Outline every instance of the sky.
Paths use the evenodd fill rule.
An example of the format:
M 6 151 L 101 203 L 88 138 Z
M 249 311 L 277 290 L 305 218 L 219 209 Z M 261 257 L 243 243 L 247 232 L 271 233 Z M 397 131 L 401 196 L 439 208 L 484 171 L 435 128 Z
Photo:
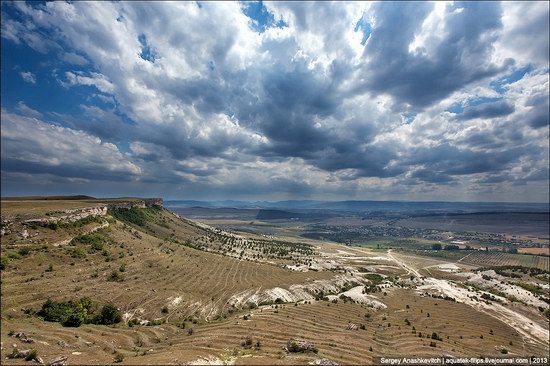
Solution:
M 156 196 L 167 199 L 244 200 L 320 199 L 325 200 L 409 200 L 549 202 L 549 2 L 193 2 L 1 2 L 1 195 L 85 194 L 95 196 Z

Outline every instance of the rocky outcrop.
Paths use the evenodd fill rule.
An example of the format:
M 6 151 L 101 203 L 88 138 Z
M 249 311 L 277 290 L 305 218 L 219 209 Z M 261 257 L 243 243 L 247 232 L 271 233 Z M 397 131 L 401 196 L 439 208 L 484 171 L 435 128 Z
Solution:
M 54 223 L 65 223 L 76 222 L 89 217 L 101 216 L 105 216 L 107 213 L 107 205 L 101 205 L 103 206 L 98 206 L 78 209 L 66 210 L 62 212 L 62 215 L 43 218 L 39 218 L 27 220 L 23 223 L 30 225 L 36 225 L 45 226 Z
M 108 208 L 122 209 L 143 208 L 156 206 L 163 207 L 163 200 L 160 198 L 148 198 L 146 199 L 142 199 L 130 200 L 126 201 L 112 202 L 108 203 Z
M 13 229 L 13 222 L 10 221 L 6 219 L 2 219 L 2 223 L 0 232 L 0 236 L 3 236 L 11 233 Z
M 312 365 L 331 366 L 338 366 L 338 363 L 335 362 L 329 359 L 324 358 L 322 359 L 318 359 L 313 361 L 308 364 Z
M 50 366 L 63 366 L 68 358 L 67 356 L 60 356 L 58 357 L 49 363 Z
M 296 339 L 290 338 L 287 342 L 286 346 L 283 347 L 284 350 L 288 352 L 312 352 L 317 353 L 318 351 L 317 347 L 312 343 L 306 340 L 302 339 Z

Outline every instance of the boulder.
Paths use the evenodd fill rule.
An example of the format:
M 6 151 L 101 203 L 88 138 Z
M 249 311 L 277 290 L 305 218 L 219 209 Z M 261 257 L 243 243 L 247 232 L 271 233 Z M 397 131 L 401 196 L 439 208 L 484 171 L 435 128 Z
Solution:
M 21 342 L 28 343 L 33 343 L 34 341 L 34 340 L 28 337 L 25 333 L 21 332 L 17 333 L 16 332 L 15 337 L 18 338 Z
M 68 358 L 67 356 L 60 356 L 58 357 L 49 363 L 49 366 L 63 366 Z
M 339 365 L 335 362 L 331 360 L 324 358 L 322 359 L 318 359 L 313 361 L 308 364 L 312 365 L 331 366 L 337 366 Z
M 318 351 L 314 344 L 306 340 L 300 339 L 294 339 L 292 338 L 287 341 L 287 343 L 286 347 L 282 347 L 288 352 L 313 352 L 317 353 Z

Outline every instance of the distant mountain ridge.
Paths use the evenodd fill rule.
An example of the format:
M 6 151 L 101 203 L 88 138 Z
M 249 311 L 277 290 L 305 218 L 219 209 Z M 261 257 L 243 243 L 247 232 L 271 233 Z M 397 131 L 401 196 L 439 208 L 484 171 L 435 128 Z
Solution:
M 164 202 L 167 207 L 182 208 L 196 207 L 213 208 L 269 209 L 277 209 L 281 210 L 296 209 L 309 209 L 363 212 L 390 211 L 415 211 L 438 212 L 455 212 L 459 213 L 478 212 L 510 212 L 514 211 L 531 212 L 546 212 L 550 211 L 550 203 L 528 203 L 462 202 L 427 201 L 362 201 L 358 200 L 338 201 L 300 200 L 270 201 L 241 201 L 233 200 L 211 201 L 185 200 L 168 200 Z

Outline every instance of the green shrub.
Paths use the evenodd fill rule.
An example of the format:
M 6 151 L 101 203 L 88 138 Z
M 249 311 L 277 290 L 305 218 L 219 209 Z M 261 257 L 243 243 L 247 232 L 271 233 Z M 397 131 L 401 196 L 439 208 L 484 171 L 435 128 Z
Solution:
M 111 304 L 107 304 L 102 307 L 100 314 L 96 317 L 94 322 L 97 324 L 110 325 L 118 323 L 122 321 L 122 314 L 120 310 L 115 306 Z
M 0 270 L 2 270 L 6 269 L 9 263 L 9 259 L 5 257 L 1 257 L 0 260 Z
M 59 322 L 66 326 L 73 327 L 77 327 L 91 319 L 91 314 L 93 311 L 93 303 L 87 298 L 83 298 L 78 301 L 68 301 L 56 302 L 49 299 L 44 303 L 41 310 L 38 314 L 39 315 L 43 316 L 45 321 Z
M 104 245 L 103 242 L 93 242 L 90 247 L 92 251 L 102 251 L 104 249 Z
M 151 220 L 159 209 L 154 207 L 146 208 L 138 208 L 134 207 L 130 209 L 118 208 L 114 208 L 109 210 L 110 215 L 118 220 L 131 223 L 142 227 L 146 225 L 147 221 Z
M 26 361 L 30 361 L 34 360 L 37 356 L 38 355 L 37 350 L 33 349 L 26 355 L 25 360 Z
M 123 361 L 124 359 L 124 355 L 118 352 L 117 352 L 115 356 L 114 362 L 117 363 L 119 363 Z
M 76 258 L 84 258 L 86 257 L 86 253 L 82 247 L 73 247 L 75 248 L 71 249 L 69 253 L 71 257 Z
M 18 250 L 18 254 L 21 256 L 26 256 L 30 254 L 32 250 L 28 247 L 23 247 Z
M 95 232 L 87 234 L 81 235 L 71 240 L 71 244 L 75 244 L 82 243 L 80 244 L 90 245 L 103 243 L 107 241 L 108 239 L 106 235 L 103 231 L 100 230 Z
M 108 325 L 118 323 L 122 320 L 122 313 L 113 305 L 108 304 L 102 307 L 101 311 L 97 314 L 97 305 L 90 298 L 84 297 L 77 301 L 72 300 L 56 302 L 49 299 L 42 305 L 42 308 L 38 315 L 43 317 L 47 321 L 58 322 L 67 327 L 77 327 L 82 324 L 89 323 Z
M 120 282 L 124 281 L 124 277 L 121 275 L 119 271 L 113 271 L 108 275 L 107 280 L 107 281 L 116 282 Z

